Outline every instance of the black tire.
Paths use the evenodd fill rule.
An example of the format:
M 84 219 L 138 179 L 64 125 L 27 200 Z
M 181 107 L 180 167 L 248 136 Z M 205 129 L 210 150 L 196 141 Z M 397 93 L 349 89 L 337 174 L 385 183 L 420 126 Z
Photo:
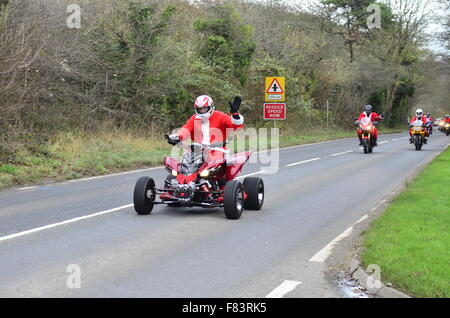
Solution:
M 165 187 L 167 188 L 170 183 L 170 182 L 172 179 L 176 179 L 176 177 L 171 174 L 170 174 L 166 177 L 165 182 Z M 177 204 L 176 202 L 174 203 L 168 203 L 167 205 L 171 207 L 178 207 L 180 206 L 178 202 Z
M 147 215 L 151 213 L 153 209 L 156 193 L 154 179 L 145 176 L 138 179 L 135 186 L 133 199 L 135 211 L 140 215 Z M 151 194 L 149 198 L 147 194 L 149 190 L 151 190 Z
M 243 195 L 243 188 L 241 183 L 236 180 L 232 180 L 226 184 L 224 194 L 224 208 L 225 216 L 229 219 L 238 219 L 240 218 L 244 208 Z
M 415 150 L 417 150 L 417 151 L 421 149 L 422 144 L 421 143 L 421 137 L 419 135 L 415 135 L 414 138 Z
M 244 202 L 244 209 L 253 210 L 259 210 L 262 208 L 264 200 L 264 184 L 262 179 L 257 177 L 248 177 L 244 179 L 243 184 L 244 191 L 246 192 L 247 196 L 246 200 Z
M 366 154 L 368 153 L 368 143 L 367 139 L 363 139 L 362 142 L 365 155 Z

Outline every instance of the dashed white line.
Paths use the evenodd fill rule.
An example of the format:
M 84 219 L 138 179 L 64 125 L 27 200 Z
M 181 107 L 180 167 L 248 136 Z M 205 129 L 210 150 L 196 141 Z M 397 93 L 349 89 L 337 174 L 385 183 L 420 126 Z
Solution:
M 277 287 L 271 292 L 267 295 L 266 294 L 266 298 L 281 298 L 293 290 L 299 285 L 302 283 L 298 281 L 286 280 L 284 282 Z
M 285 166 L 288 167 L 289 167 L 302 164 L 318 160 L 320 160 L 320 158 L 314 158 L 313 159 L 305 160 L 300 162 L 292 163 Z
M 353 152 L 353 150 L 350 150 L 348 151 L 337 153 L 330 155 L 332 157 L 348 153 Z
M 110 209 L 87 215 L 70 219 L 65 221 L 55 223 L 47 225 L 16 233 L 1 237 L 0 238 L 0 242 L 23 236 L 41 231 L 57 227 L 71 223 L 94 217 L 105 214 L 114 212 L 134 206 L 131 204 L 127 204 L 129 205 L 124 205 L 116 208 Z
M 238 178 L 234 178 L 237 179 L 244 178 L 250 176 L 263 173 L 266 171 L 264 170 L 260 170 L 260 171 L 252 173 L 237 177 Z

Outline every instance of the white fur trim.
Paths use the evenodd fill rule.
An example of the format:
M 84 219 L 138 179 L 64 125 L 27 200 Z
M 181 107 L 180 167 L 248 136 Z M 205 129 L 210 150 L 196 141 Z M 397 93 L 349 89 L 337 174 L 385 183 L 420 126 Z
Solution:
M 242 125 L 244 122 L 244 118 L 243 116 L 239 114 L 240 119 L 239 117 L 239 119 L 235 119 L 232 115 L 231 118 L 232 124 L 237 125 Z

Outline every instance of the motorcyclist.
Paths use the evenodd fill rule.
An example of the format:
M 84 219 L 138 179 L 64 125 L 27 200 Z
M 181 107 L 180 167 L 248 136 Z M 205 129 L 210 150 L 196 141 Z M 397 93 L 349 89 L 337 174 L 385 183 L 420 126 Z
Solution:
M 427 127 L 428 123 L 427 117 L 424 114 L 423 110 L 420 108 L 416 110 L 415 115 L 411 120 L 409 125 L 410 127 L 411 128 L 416 121 L 422 121 L 422 125 L 423 127 Z M 414 143 L 413 138 L 410 130 L 409 135 L 410 133 L 410 143 Z M 429 136 L 428 131 L 429 130 L 425 129 L 425 137 L 427 137 Z M 427 144 L 427 138 L 424 138 L 424 143 Z
M 214 103 L 211 97 L 206 95 L 201 95 L 195 100 L 194 107 L 195 112 L 181 129 L 175 134 L 170 135 L 167 140 L 169 144 L 175 145 L 179 142 L 191 138 L 192 141 L 206 145 L 218 144 L 218 146 L 210 149 L 207 157 L 209 161 L 213 160 L 224 161 L 224 157 L 226 152 L 225 142 L 230 132 L 244 127 L 244 118 L 239 112 L 240 105 L 242 101 L 241 97 L 237 96 L 234 98 L 233 103 L 229 102 L 230 108 L 230 116 L 224 113 L 215 109 Z
M 434 119 L 432 117 L 430 113 L 426 113 L 426 115 L 429 132 L 430 136 L 432 134 L 433 126 Z
M 450 123 L 450 115 L 445 115 L 444 122 L 445 123 Z
M 357 120 L 357 123 L 365 118 L 369 118 L 370 122 L 375 122 L 383 119 L 383 115 L 379 115 L 375 112 L 373 112 L 373 107 L 370 105 L 366 105 L 364 108 L 364 112 L 361 113 Z M 377 146 L 378 131 L 375 126 L 374 129 L 373 133 L 374 141 L 374 145 Z M 362 146 L 362 130 L 358 128 L 357 132 L 360 142 L 359 146 Z

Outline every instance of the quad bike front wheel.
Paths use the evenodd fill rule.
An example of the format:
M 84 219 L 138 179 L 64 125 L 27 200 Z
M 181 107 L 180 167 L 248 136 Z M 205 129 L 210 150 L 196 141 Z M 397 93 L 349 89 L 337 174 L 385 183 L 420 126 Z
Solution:
M 156 195 L 155 184 L 154 179 L 145 176 L 138 179 L 135 186 L 133 199 L 135 211 L 140 215 L 146 215 L 150 214 L 153 209 Z
M 247 195 L 247 197 L 244 202 L 244 208 L 250 210 L 259 210 L 262 208 L 264 200 L 264 184 L 262 179 L 257 177 L 246 177 L 243 182 L 243 186 L 244 190 Z
M 239 219 L 241 216 L 244 208 L 243 189 L 242 183 L 236 180 L 232 180 L 226 184 L 224 194 L 224 210 L 225 216 L 229 219 Z

